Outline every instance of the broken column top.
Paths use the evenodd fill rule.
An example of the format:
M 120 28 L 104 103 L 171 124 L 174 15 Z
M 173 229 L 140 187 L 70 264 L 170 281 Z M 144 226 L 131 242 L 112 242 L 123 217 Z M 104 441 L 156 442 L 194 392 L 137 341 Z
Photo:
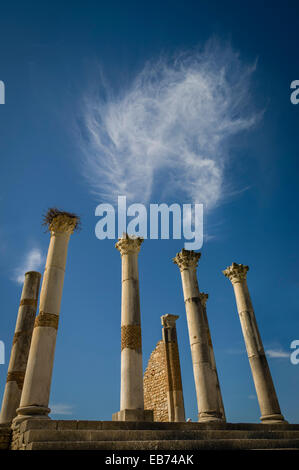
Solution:
M 163 327 L 167 328 L 171 327 L 175 327 L 176 323 L 176 321 L 179 317 L 178 315 L 166 314 L 162 316 L 161 317 L 161 323 Z

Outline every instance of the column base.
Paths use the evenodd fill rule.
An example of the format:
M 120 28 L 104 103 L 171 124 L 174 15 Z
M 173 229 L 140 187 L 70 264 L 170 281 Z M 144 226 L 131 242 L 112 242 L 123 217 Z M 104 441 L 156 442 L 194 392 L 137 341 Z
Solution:
M 215 413 L 211 412 L 212 413 L 205 412 L 203 412 L 198 414 L 198 422 L 203 422 L 201 423 L 210 422 L 226 422 L 226 421 L 223 417 L 223 416 L 216 412 Z
M 17 409 L 17 416 L 13 419 L 12 424 L 12 426 L 16 426 L 18 425 L 23 421 L 29 419 L 52 419 L 47 415 L 50 413 L 51 409 L 46 407 L 38 406 L 28 406 L 26 407 L 22 407 Z
M 271 415 L 264 415 L 260 417 L 262 424 L 288 424 L 288 421 L 285 420 L 282 414 L 273 414 Z
M 153 422 L 153 410 L 133 409 L 124 409 L 112 415 L 112 421 L 138 421 Z

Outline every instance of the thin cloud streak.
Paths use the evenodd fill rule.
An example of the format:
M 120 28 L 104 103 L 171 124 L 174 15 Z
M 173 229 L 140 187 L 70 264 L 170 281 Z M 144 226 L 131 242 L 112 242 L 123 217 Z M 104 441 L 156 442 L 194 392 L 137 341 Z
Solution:
M 202 50 L 197 49 L 190 53 L 182 53 L 173 58 L 162 57 L 156 62 L 149 62 L 137 76 L 129 88 L 115 96 L 101 80 L 102 96 L 90 96 L 85 99 L 85 110 L 81 144 L 84 156 L 82 163 L 82 169 L 93 193 L 105 201 L 114 201 L 118 195 L 126 195 L 129 200 L 136 202 L 148 202 L 154 193 L 157 197 L 173 197 L 204 204 L 206 209 L 211 209 L 218 205 L 226 190 L 223 181 L 225 165 L 229 156 L 229 140 L 239 132 L 251 129 L 260 117 L 251 108 L 249 93 L 251 77 L 255 69 L 255 64 L 250 66 L 242 64 L 238 55 L 230 46 L 224 46 L 214 40 L 208 42 Z
M 38 248 L 32 248 L 27 254 L 23 262 L 20 266 L 16 268 L 14 273 L 13 280 L 21 285 L 24 281 L 24 276 L 27 271 L 35 271 L 39 270 L 44 260 L 44 258 L 40 249 Z
M 51 410 L 50 414 L 55 415 L 73 415 L 73 408 L 75 408 L 71 405 L 65 404 L 53 404 L 49 406 Z
M 282 350 L 283 349 L 269 349 L 265 351 L 268 357 L 271 358 L 290 358 L 290 353 Z

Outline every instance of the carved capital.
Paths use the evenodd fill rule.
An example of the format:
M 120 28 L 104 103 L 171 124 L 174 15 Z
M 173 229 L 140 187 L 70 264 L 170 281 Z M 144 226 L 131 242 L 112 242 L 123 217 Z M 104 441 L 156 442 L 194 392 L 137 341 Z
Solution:
M 161 323 L 164 328 L 171 328 L 176 327 L 176 321 L 179 317 L 178 315 L 166 314 L 162 316 L 161 317 Z
M 180 270 L 181 271 L 185 269 L 190 268 L 196 269 L 198 265 L 198 261 L 201 257 L 201 253 L 193 251 L 194 250 L 188 250 L 182 249 L 182 251 L 178 253 L 177 254 L 175 258 L 173 258 L 173 262 L 178 265 L 178 266 Z
M 139 237 L 133 238 L 135 237 L 129 237 L 128 234 L 124 234 L 122 238 L 119 238 L 119 240 L 115 245 L 116 248 L 120 251 L 121 255 L 124 255 L 134 253 L 139 253 L 141 244 L 142 244 L 143 240 L 143 239 Z
M 51 234 L 60 233 L 67 233 L 72 234 L 75 229 L 77 225 L 78 221 L 76 217 L 72 217 L 65 214 L 60 214 L 53 218 L 53 219 L 49 225 L 49 230 Z
M 227 268 L 227 269 L 223 271 L 223 273 L 232 283 L 232 284 L 246 280 L 247 271 L 250 270 L 248 266 L 242 264 L 232 263 L 232 265 Z
M 207 293 L 200 292 L 199 295 L 200 300 L 201 304 L 203 307 L 204 308 L 206 307 L 206 303 L 209 296 Z

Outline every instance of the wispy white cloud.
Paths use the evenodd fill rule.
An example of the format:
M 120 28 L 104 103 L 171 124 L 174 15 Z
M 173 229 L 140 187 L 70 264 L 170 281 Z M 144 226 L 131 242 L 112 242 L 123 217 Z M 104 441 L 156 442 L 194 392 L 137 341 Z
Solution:
M 179 54 L 174 58 L 161 57 L 157 62 L 148 62 L 129 87 L 116 95 L 111 92 L 101 79 L 99 86 L 103 92 L 86 98 L 82 144 L 84 156 L 82 168 L 93 192 L 105 200 L 114 200 L 119 194 L 137 202 L 148 202 L 153 195 L 168 196 L 205 204 L 206 209 L 211 209 L 219 203 L 226 190 L 223 181 L 224 168 L 229 155 L 229 140 L 241 131 L 250 129 L 259 117 L 250 107 L 250 80 L 256 65 L 243 65 L 239 56 L 231 47 L 212 40 L 203 49 Z
M 50 404 L 51 414 L 54 415 L 73 415 L 73 406 L 68 404 Z
M 27 254 L 24 259 L 21 265 L 15 269 L 13 279 L 16 282 L 22 284 L 24 281 L 24 274 L 28 271 L 33 271 L 38 270 L 41 266 L 44 260 L 43 254 L 39 248 L 32 248 Z
M 282 349 L 269 349 L 265 351 L 267 356 L 270 358 L 290 358 L 290 352 L 285 351 Z
M 253 394 L 249 395 L 248 398 L 252 400 L 256 400 L 257 398 L 257 396 Z

